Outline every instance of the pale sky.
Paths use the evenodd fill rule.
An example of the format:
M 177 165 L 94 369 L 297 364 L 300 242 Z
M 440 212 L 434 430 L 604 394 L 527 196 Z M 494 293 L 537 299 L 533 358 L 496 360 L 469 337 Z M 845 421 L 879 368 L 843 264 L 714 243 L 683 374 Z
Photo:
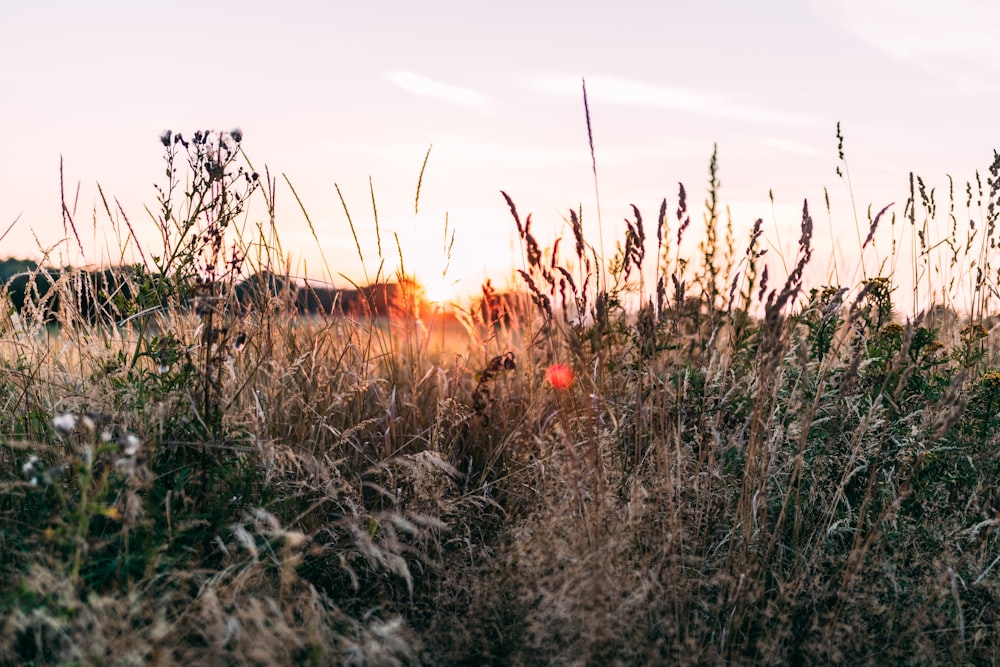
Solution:
M 830 189 L 835 239 L 843 240 L 845 256 L 858 248 L 846 183 L 837 177 L 836 122 L 842 123 L 858 215 L 888 204 L 902 217 L 911 169 L 944 192 L 948 173 L 961 183 L 986 169 L 1000 140 L 1000 54 L 992 35 L 1000 21 L 1000 5 L 986 1 L 820 0 L 741 2 L 421 2 L 45 2 L 8 3 L 0 29 L 0 229 L 21 217 L 0 248 L 0 256 L 39 256 L 35 240 L 48 247 L 62 239 L 58 168 L 63 155 L 69 193 L 80 183 L 77 223 L 87 229 L 83 260 L 72 246 L 62 248 L 62 259 L 73 264 L 106 262 L 104 213 L 98 212 L 97 244 L 92 241 L 97 185 L 118 198 L 134 225 L 156 239 L 143 205 L 155 206 L 154 182 L 164 182 L 160 132 L 242 128 L 245 150 L 258 168 L 289 176 L 308 209 L 334 271 L 361 281 L 362 272 L 334 185 L 339 183 L 361 236 L 370 273 L 378 267 L 368 179 L 374 183 L 388 269 L 396 266 L 391 232 L 399 233 L 407 267 L 428 283 L 442 270 L 445 214 L 457 235 L 447 280 L 472 293 L 487 274 L 503 278 L 511 269 L 514 226 L 499 190 L 506 190 L 545 238 L 559 233 L 567 210 L 580 206 L 596 243 L 596 207 L 580 85 L 586 77 L 596 150 L 603 222 L 609 248 L 634 203 L 652 226 L 662 197 L 675 208 L 678 181 L 684 182 L 697 227 L 713 143 L 718 143 L 722 201 L 731 205 L 741 248 L 752 220 L 763 216 L 767 237 L 788 247 L 796 239 L 802 200 L 807 198 L 817 220 L 820 264 L 831 256 L 823 187 Z M 297 265 L 317 274 L 320 255 L 287 188 L 280 184 L 278 228 Z M 417 218 L 413 198 L 423 155 L 433 143 Z

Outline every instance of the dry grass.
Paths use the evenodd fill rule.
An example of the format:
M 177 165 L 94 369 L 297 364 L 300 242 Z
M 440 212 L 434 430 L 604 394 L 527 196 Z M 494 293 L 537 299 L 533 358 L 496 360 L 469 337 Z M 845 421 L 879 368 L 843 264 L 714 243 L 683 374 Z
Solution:
M 120 298 L 85 291 L 82 272 L 66 272 L 46 295 L 0 320 L 0 483 L 1 663 L 6 664 L 610 664 L 995 664 L 1000 660 L 998 442 L 1000 373 L 989 298 L 991 275 L 956 276 L 976 294 L 971 322 L 941 308 L 904 320 L 893 319 L 893 275 L 867 276 L 862 285 L 806 287 L 803 275 L 812 255 L 812 217 L 804 207 L 799 247 L 787 277 L 769 279 L 757 225 L 744 253 L 714 233 L 696 249 L 701 264 L 685 260 L 686 193 L 661 207 L 651 259 L 641 213 L 635 208 L 605 277 L 599 252 L 585 241 L 579 212 L 569 215 L 572 249 L 546 248 L 507 197 L 525 252 L 525 297 L 506 298 L 502 318 L 475 307 L 455 324 L 297 317 L 289 294 L 263 292 L 237 302 L 234 289 L 242 275 L 283 265 L 276 237 L 239 228 L 243 201 L 260 193 L 272 204 L 271 177 L 258 178 L 239 151 L 240 136 L 204 134 L 189 143 L 165 134 L 168 165 L 186 157 L 193 173 L 187 197 L 164 185 L 157 218 L 165 248 L 144 251 L 150 265 L 128 272 Z M 992 241 L 991 216 L 973 242 L 951 227 L 946 243 L 922 238 L 927 247 L 966 249 L 951 270 Z M 993 171 L 980 208 L 993 217 L 997 188 Z M 705 221 L 715 226 L 722 206 L 713 185 Z M 554 363 L 573 369 L 556 383 L 545 381 Z M 916 270 L 937 260 L 915 252 Z

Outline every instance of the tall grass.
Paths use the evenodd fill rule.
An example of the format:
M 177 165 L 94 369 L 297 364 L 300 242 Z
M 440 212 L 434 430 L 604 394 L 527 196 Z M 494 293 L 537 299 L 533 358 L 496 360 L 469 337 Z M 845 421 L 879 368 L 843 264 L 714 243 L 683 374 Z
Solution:
M 294 292 L 310 288 L 291 279 L 277 232 L 274 176 L 257 172 L 243 154 L 241 133 L 162 136 L 168 175 L 149 223 L 160 231 L 160 247 L 136 247 L 143 263 L 115 270 L 113 280 L 74 270 L 26 275 L 24 303 L 7 302 L 0 320 L 0 477 L 0 588 L 3 606 L 0 657 L 4 663 L 421 664 L 991 664 L 998 661 L 998 419 L 1000 384 L 992 310 L 996 159 L 985 187 L 970 185 L 963 224 L 951 197 L 944 238 L 930 238 L 939 215 L 932 192 L 916 179 L 904 216 L 918 239 L 911 247 L 914 285 L 935 294 L 934 308 L 900 319 L 894 300 L 898 247 L 855 285 L 806 285 L 816 231 L 809 203 L 803 205 L 797 251 L 780 274 L 763 249 L 760 219 L 740 249 L 728 223 L 720 235 L 719 158 L 713 152 L 704 220 L 709 231 L 693 249 L 686 189 L 660 205 L 654 233 L 634 206 L 611 258 L 586 239 L 582 211 L 569 211 L 565 239 L 541 240 L 511 194 L 503 193 L 525 253 L 520 293 L 504 295 L 486 283 L 481 301 L 461 314 L 465 339 L 446 355 L 432 354 L 414 301 L 390 321 L 299 315 Z M 129 224 L 125 244 L 146 237 L 107 207 L 109 217 Z M 264 221 L 246 212 L 252 197 L 264 200 Z M 970 289 L 967 317 L 948 309 Z M 867 247 L 887 211 L 869 217 Z

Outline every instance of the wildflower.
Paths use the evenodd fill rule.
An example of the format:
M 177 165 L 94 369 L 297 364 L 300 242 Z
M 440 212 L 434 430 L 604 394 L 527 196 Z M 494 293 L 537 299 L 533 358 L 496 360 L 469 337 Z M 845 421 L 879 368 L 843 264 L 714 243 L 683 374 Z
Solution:
M 41 467 L 39 458 L 35 455 L 31 455 L 27 461 L 22 465 L 22 470 L 25 476 L 29 478 L 33 486 L 37 486 L 38 482 L 38 474 L 40 471 Z
M 547 368 L 545 375 L 545 380 L 554 388 L 558 390 L 564 390 L 569 388 L 574 382 L 574 372 L 570 367 L 562 364 L 555 364 Z
M 116 521 L 120 521 L 124 518 L 121 512 L 117 507 L 110 507 L 101 509 L 101 514 L 110 519 Z
M 139 438 L 133 434 L 127 434 L 121 438 L 120 443 L 122 454 L 128 457 L 134 456 L 138 452 L 141 442 Z
M 1000 372 L 993 370 L 985 373 L 980 380 L 981 384 L 987 389 L 992 391 L 1000 388 Z
M 77 416 L 71 413 L 63 413 L 52 418 L 52 423 L 56 430 L 65 436 L 71 433 L 75 429 L 77 422 Z
M 944 344 L 936 340 L 934 340 L 927 344 L 927 346 L 922 350 L 922 354 L 928 357 L 932 356 L 945 348 Z
M 882 328 L 881 333 L 888 337 L 900 338 L 905 334 L 905 330 L 903 326 L 896 322 L 892 322 L 887 324 Z
M 53 472 L 58 472 L 55 470 L 47 470 L 37 455 L 31 455 L 27 461 L 22 466 L 22 470 L 24 474 L 28 479 L 31 486 L 48 485 L 52 483 L 53 479 Z
M 22 468 L 25 473 L 29 474 L 32 469 L 39 463 L 39 457 L 36 455 L 31 455 L 27 461 L 23 464 Z
M 979 340 L 987 337 L 988 333 L 985 328 L 980 324 L 970 324 L 963 329 L 960 333 L 960 336 L 967 341 Z

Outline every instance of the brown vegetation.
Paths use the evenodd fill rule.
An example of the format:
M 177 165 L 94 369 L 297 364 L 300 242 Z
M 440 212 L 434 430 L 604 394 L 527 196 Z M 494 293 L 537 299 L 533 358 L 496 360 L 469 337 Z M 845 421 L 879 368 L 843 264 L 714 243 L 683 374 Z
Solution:
M 654 261 L 646 258 L 644 222 L 635 208 L 608 272 L 584 237 L 579 213 L 569 216 L 574 248 L 566 262 L 539 241 L 507 197 L 526 255 L 522 276 L 529 301 L 485 292 L 476 312 L 466 312 L 464 345 L 435 356 L 417 318 L 380 322 L 326 313 L 303 319 L 293 289 L 243 301 L 236 292 L 242 276 L 270 271 L 282 261 L 230 235 L 236 198 L 218 196 L 224 188 L 265 187 L 239 167 L 241 136 L 199 134 L 190 142 L 165 134 L 168 162 L 188 156 L 191 186 L 183 199 L 162 190 L 164 248 L 156 250 L 158 282 L 132 273 L 128 300 L 114 301 L 116 326 L 74 311 L 70 278 L 53 286 L 65 296 L 54 327 L 38 309 L 0 317 L 0 601 L 0 662 L 7 664 L 370 664 L 374 665 L 949 664 L 1000 662 L 1000 490 L 1000 359 L 987 282 L 969 320 L 942 311 L 894 320 L 891 275 L 873 276 L 856 286 L 804 286 L 803 274 L 812 254 L 812 220 L 807 205 L 789 275 L 769 284 L 757 225 L 740 262 L 719 261 L 738 252 L 709 240 L 697 249 L 708 271 L 681 258 L 688 215 L 685 192 L 659 210 Z M 992 216 L 1000 187 L 993 172 L 984 215 Z M 392 304 L 366 292 L 343 303 Z

